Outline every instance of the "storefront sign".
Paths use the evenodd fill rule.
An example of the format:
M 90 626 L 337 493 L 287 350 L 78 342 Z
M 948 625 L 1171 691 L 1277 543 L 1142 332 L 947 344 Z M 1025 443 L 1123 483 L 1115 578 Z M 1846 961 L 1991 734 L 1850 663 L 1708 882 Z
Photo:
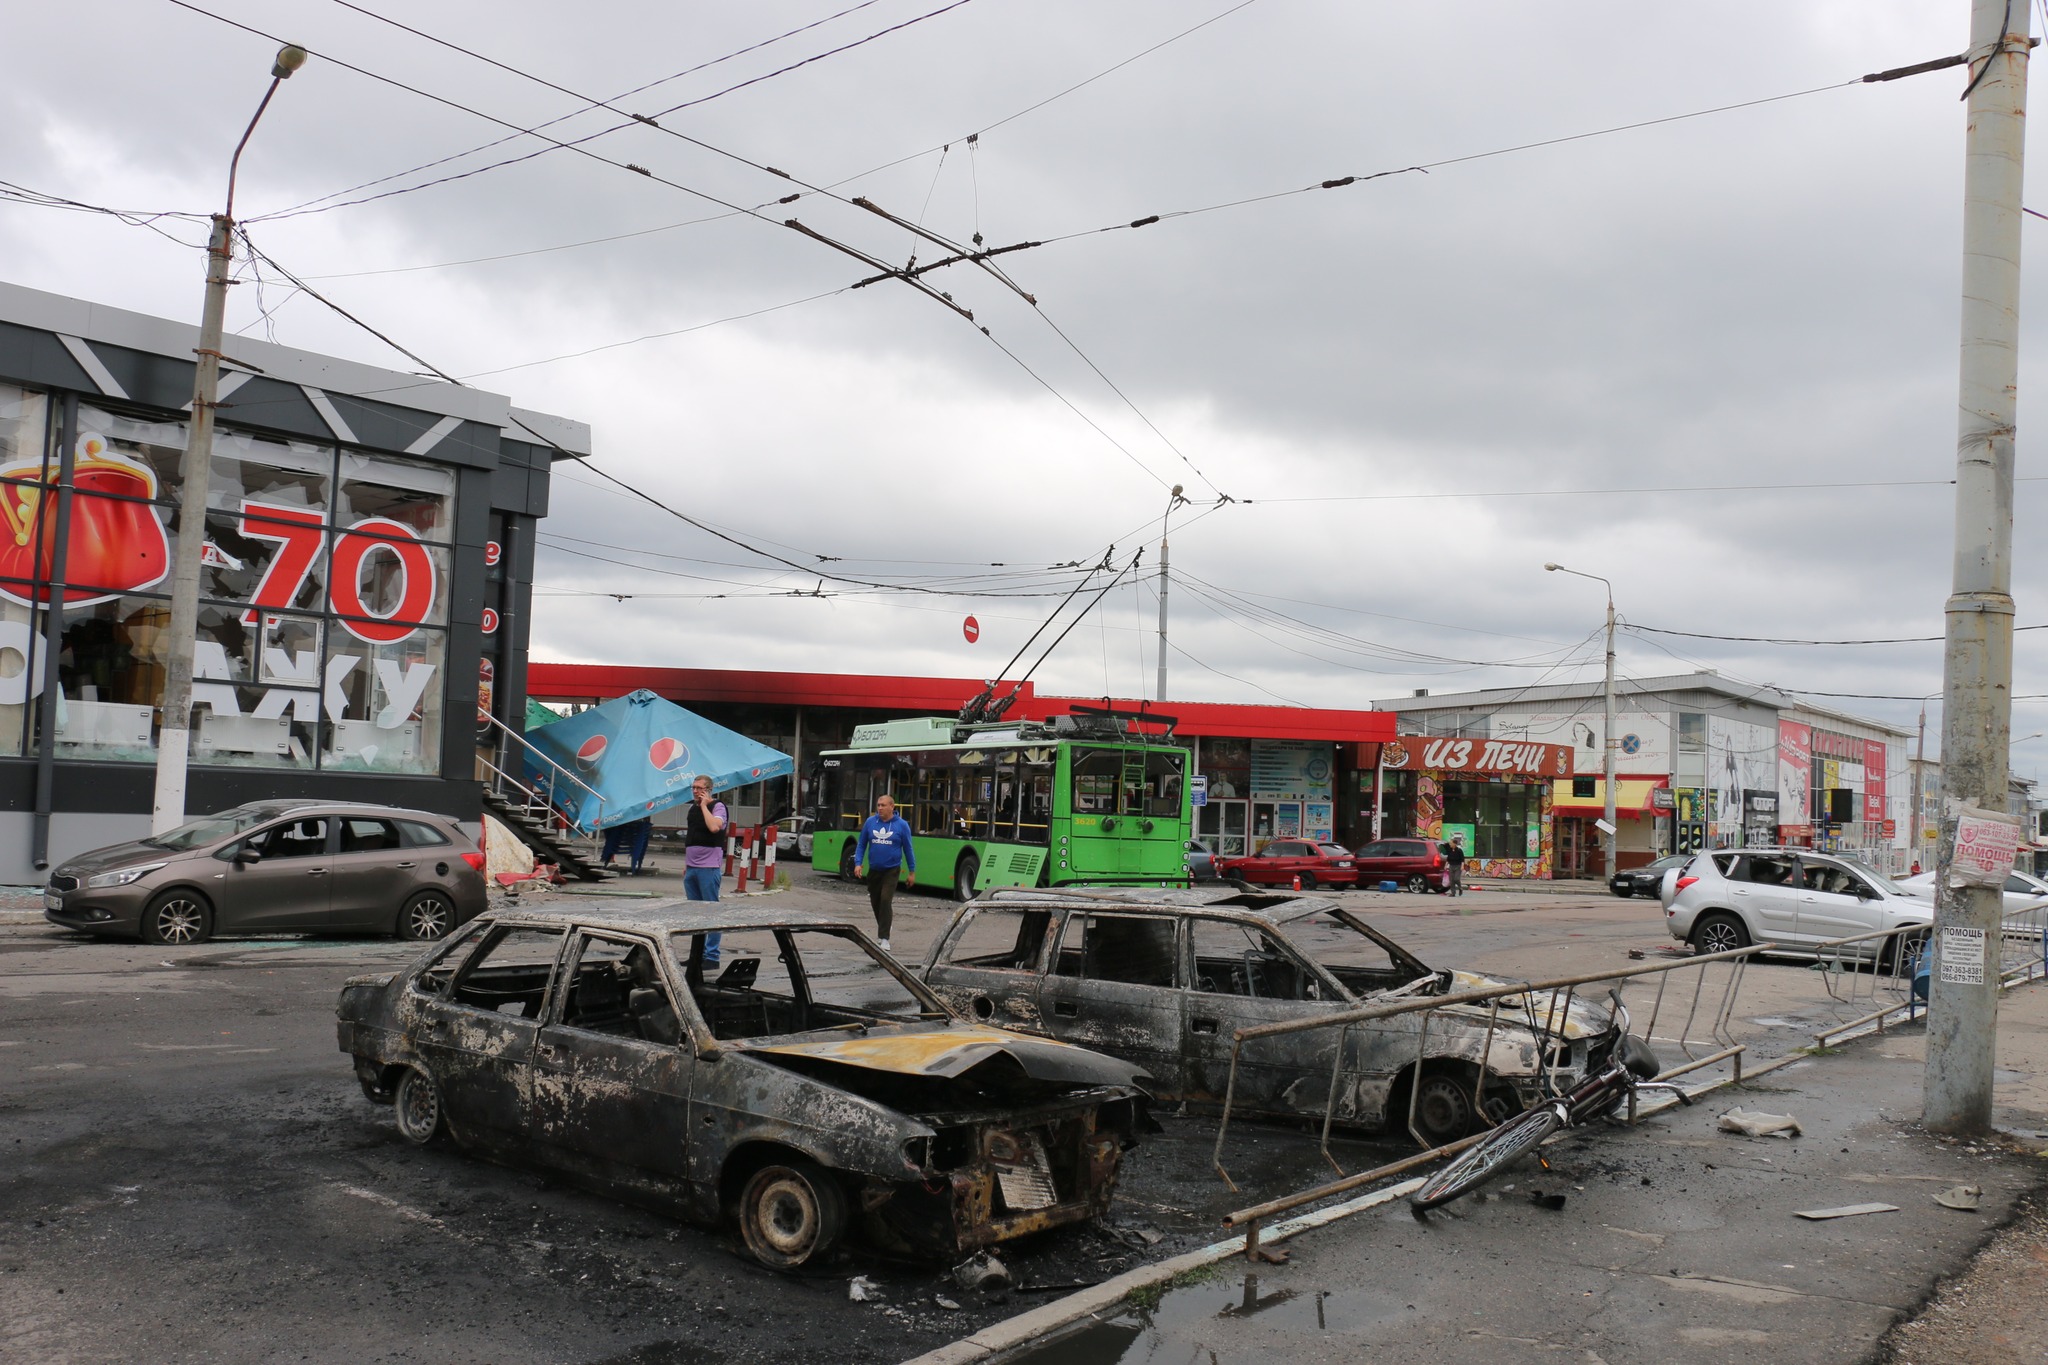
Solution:
M 1383 744 L 1382 759 L 1387 769 L 1440 771 L 1450 773 L 1480 773 L 1523 774 L 1554 777 L 1570 776 L 1573 772 L 1572 749 L 1567 745 L 1480 739 L 1405 737 Z
M 1660 811 L 1673 811 L 1676 806 L 1676 794 L 1671 788 L 1659 788 L 1651 790 L 1651 808 Z
M 1317 798 L 1328 800 L 1332 794 L 1333 750 L 1332 744 L 1307 741 L 1253 740 L 1250 755 L 1251 796 L 1303 800 Z
M 1196 807 L 1205 807 L 1208 803 L 1209 781 L 1207 776 L 1198 774 L 1189 778 L 1189 785 L 1191 804 Z
M 1779 817 L 1787 831 L 1797 831 L 1797 837 L 1805 838 L 1811 805 L 1812 751 L 1813 733 L 1811 726 L 1783 720 L 1779 724 L 1778 759 Z

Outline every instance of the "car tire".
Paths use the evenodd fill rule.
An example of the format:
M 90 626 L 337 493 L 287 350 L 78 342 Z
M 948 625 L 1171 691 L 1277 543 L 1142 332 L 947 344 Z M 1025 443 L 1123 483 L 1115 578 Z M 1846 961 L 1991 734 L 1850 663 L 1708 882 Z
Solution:
M 393 1098 L 394 1115 L 400 1135 L 412 1145 L 425 1146 L 442 1133 L 445 1123 L 444 1107 L 437 1082 L 425 1071 L 417 1067 L 408 1067 L 398 1081 Z
M 1441 1069 L 1428 1069 L 1422 1073 L 1415 1098 L 1414 1126 L 1421 1134 L 1427 1146 L 1437 1147 L 1457 1140 L 1476 1130 L 1482 1123 L 1473 1101 L 1471 1082 L 1453 1072 Z M 1405 1120 L 1405 1113 L 1397 1118 Z
M 400 913 L 394 933 L 398 939 L 417 942 L 435 942 L 445 937 L 455 926 L 456 911 L 453 902 L 445 893 L 438 890 L 428 890 L 419 893 L 410 899 Z
M 956 902 L 970 902 L 975 897 L 975 884 L 978 877 L 980 862 L 978 855 L 970 850 L 962 853 L 956 864 L 953 880 L 953 897 Z
M 776 1270 L 792 1270 L 822 1260 L 838 1241 L 845 1227 L 846 1203 L 843 1189 L 828 1173 L 814 1163 L 799 1159 L 765 1166 L 749 1177 L 739 1198 L 738 1219 L 744 1243 L 757 1261 Z
M 856 881 L 855 841 L 849 841 L 842 849 L 839 866 L 839 875 L 842 880 Z
M 1423 894 L 1430 890 L 1429 882 L 1426 876 L 1420 874 L 1410 875 L 1406 882 L 1406 890 L 1415 894 Z
M 192 946 L 207 941 L 213 933 L 213 910 L 205 899 L 195 892 L 180 887 L 161 892 L 147 904 L 140 921 L 141 936 L 146 943 L 169 946 Z
M 1304 891 L 1312 891 L 1318 888 L 1318 881 L 1316 875 L 1311 872 L 1303 872 L 1299 874 L 1300 889 Z
M 1744 923 L 1737 915 L 1727 912 L 1713 912 L 1703 916 L 1694 924 L 1689 940 L 1697 955 L 1731 950 L 1749 946 L 1753 941 Z

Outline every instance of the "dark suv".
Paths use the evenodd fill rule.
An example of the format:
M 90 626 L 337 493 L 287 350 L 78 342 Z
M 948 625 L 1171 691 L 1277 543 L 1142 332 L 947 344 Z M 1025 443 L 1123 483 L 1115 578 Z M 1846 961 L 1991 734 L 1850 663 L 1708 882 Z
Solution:
M 1362 889 L 1372 889 L 1383 881 L 1395 881 L 1411 892 L 1446 891 L 1449 884 L 1449 870 L 1440 845 L 1434 840 L 1410 837 L 1377 840 L 1359 848 L 1355 856 L 1356 884 Z
M 103 848 L 68 860 L 53 870 L 44 895 L 45 919 L 66 929 L 165 944 L 193 944 L 219 933 L 362 931 L 421 941 L 437 940 L 483 911 L 486 901 L 482 854 L 454 820 L 434 813 L 364 804 L 283 800 L 245 804 L 145 839 Z

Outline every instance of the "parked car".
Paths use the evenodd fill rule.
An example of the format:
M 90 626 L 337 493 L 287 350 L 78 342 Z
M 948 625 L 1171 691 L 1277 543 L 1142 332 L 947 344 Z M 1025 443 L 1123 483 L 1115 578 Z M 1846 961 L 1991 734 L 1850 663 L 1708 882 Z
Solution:
M 1659 896 L 1665 873 L 1685 866 L 1692 858 L 1692 854 L 1670 854 L 1641 867 L 1621 870 L 1609 878 L 1608 886 L 1614 895 L 1625 898 L 1642 895 Z
M 1124 1155 L 1147 1119 L 1134 1065 L 1079 1047 L 967 1023 L 855 926 L 797 912 L 682 901 L 630 908 L 492 913 L 403 971 L 351 978 L 337 1002 L 338 1037 L 368 1098 L 393 1106 L 400 1134 L 421 1145 L 439 1136 L 504 1160 L 552 1168 L 592 1187 L 707 1223 L 735 1221 L 752 1256 L 779 1270 L 815 1264 L 855 1230 L 889 1252 L 947 1257 L 1106 1212 Z M 703 934 L 722 933 L 719 962 L 706 966 Z
M 1198 839 L 1188 839 L 1185 845 L 1185 863 L 1192 882 L 1211 882 L 1219 879 L 1215 856 L 1209 848 Z
M 1372 887 L 1383 881 L 1395 881 L 1410 892 L 1447 891 L 1449 883 L 1449 872 L 1442 845 L 1431 839 L 1402 837 L 1378 840 L 1359 848 L 1354 855 L 1355 873 L 1359 886 Z
M 776 823 L 776 847 L 778 860 L 796 858 L 807 861 L 812 857 L 814 817 L 799 815 L 781 817 Z
M 438 940 L 485 910 L 484 854 L 452 818 L 418 810 L 358 803 L 276 800 L 244 804 L 141 840 L 114 845 L 67 860 L 52 871 L 44 892 L 45 919 L 66 929 L 172 945 L 196 944 L 218 934 L 292 932 L 368 932 L 421 941 Z
M 1881 930 L 1909 931 L 1924 928 L 1932 922 L 1933 906 L 1873 870 L 1849 860 L 1798 848 L 1727 849 L 1695 855 L 1682 869 L 1665 873 L 1664 912 L 1671 937 L 1691 943 L 1697 953 L 1724 951 L 1767 941 L 1795 954 L 1810 953 L 1815 944 Z M 1869 949 L 1854 950 L 1858 956 L 1880 948 L 1883 941 L 1873 941 Z
M 1355 884 L 1357 874 L 1351 852 L 1337 844 L 1319 844 L 1303 839 L 1275 838 L 1254 855 L 1216 860 L 1216 874 L 1222 878 L 1234 878 L 1256 885 L 1293 886 L 1297 876 L 1301 890 L 1311 890 L 1320 886 L 1349 887 Z
M 1467 973 L 1435 969 L 1326 896 L 1250 894 L 1223 886 L 1190 889 L 997 890 L 960 908 L 921 969 L 935 994 L 976 1020 L 1109 1052 L 1144 1069 L 1154 1099 L 1213 1109 L 1225 1095 L 1236 1029 L 1269 1022 L 1318 1018 L 1403 996 L 1424 997 L 1497 984 Z M 1320 1122 L 1328 1105 L 1335 1048 L 1345 1047 L 1333 1120 L 1353 1129 L 1405 1131 L 1413 1095 L 1416 1126 L 1431 1145 L 1451 1140 L 1536 1103 L 1550 1086 L 1568 1089 L 1606 1060 L 1620 1036 L 1604 1004 L 1575 1000 L 1566 1014 L 1532 1000 L 1511 1000 L 1494 1015 L 1487 1006 L 1450 1007 L 1433 1014 L 1425 1030 L 1421 1011 L 1344 1031 L 1334 1028 L 1246 1040 L 1237 1073 L 1235 1114 Z M 1474 1101 L 1485 1059 L 1485 1115 Z
M 2004 911 L 2009 914 L 2040 906 L 2048 895 L 2048 881 L 2016 870 L 2008 874 L 2003 889 Z M 1936 890 L 1936 873 L 1924 872 L 1898 880 L 1897 884 L 1909 894 L 1919 899 L 1932 901 Z

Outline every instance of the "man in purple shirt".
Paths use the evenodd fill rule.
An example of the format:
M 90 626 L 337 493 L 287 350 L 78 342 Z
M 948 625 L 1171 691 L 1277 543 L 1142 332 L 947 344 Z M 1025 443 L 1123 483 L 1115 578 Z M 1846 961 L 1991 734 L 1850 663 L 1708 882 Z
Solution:
M 685 888 L 686 900 L 718 902 L 723 865 L 727 826 L 727 807 L 712 799 L 712 782 L 709 776 L 700 774 L 692 782 L 692 803 L 686 813 Z M 720 934 L 705 935 L 703 965 L 708 968 L 716 966 L 720 957 Z

